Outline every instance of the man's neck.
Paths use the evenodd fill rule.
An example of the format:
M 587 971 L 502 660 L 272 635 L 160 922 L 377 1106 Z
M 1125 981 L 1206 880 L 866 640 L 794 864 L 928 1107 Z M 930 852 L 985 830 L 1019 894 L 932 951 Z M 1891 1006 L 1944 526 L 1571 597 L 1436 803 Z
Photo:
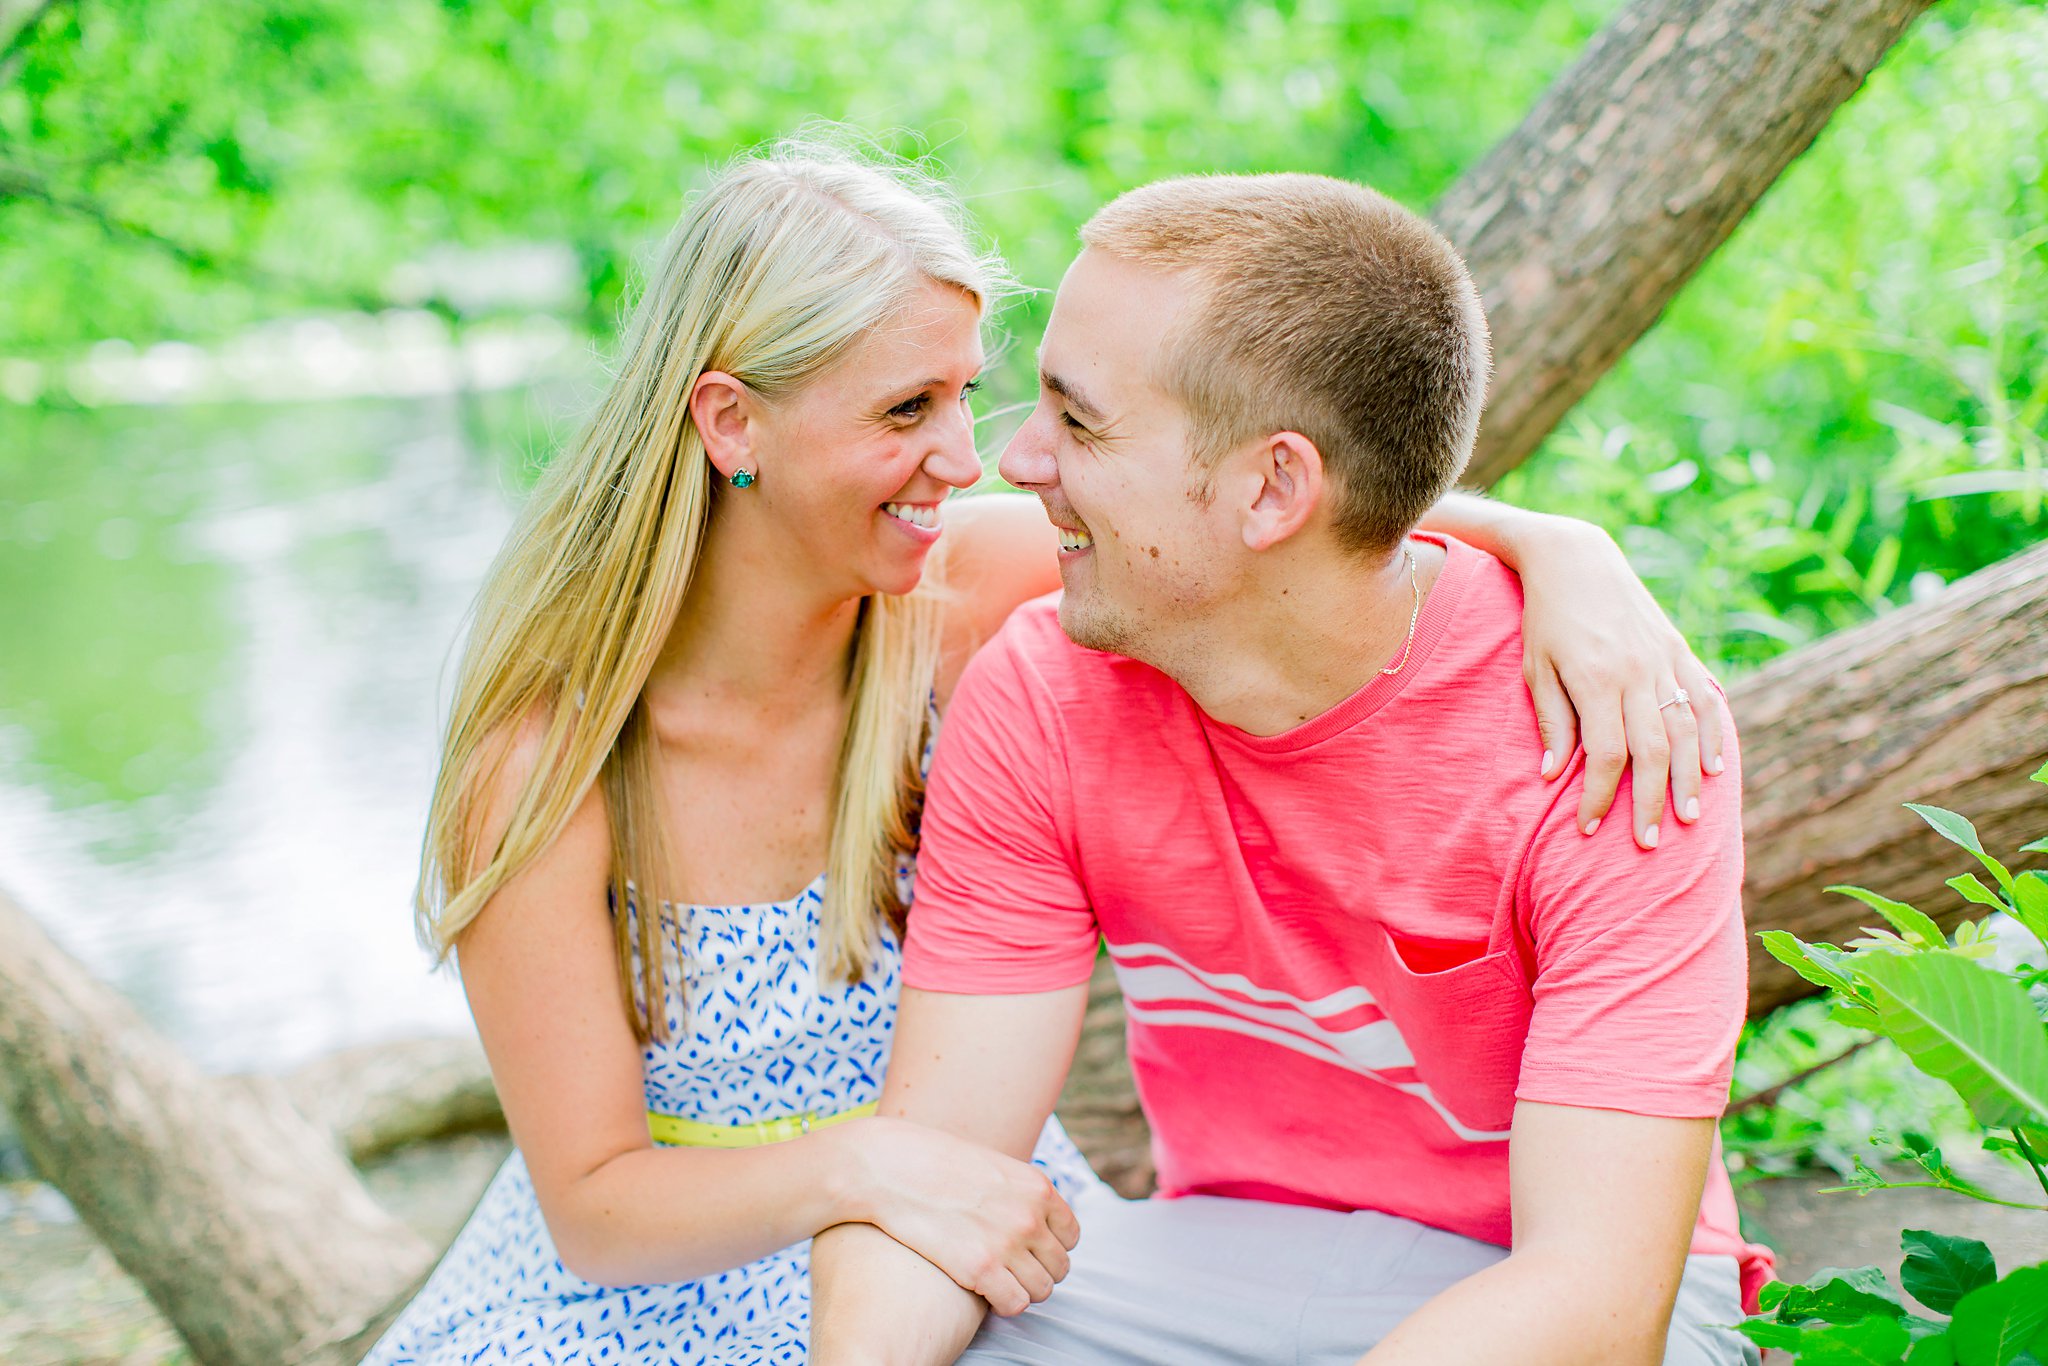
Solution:
M 1418 601 L 1426 597 L 1446 561 L 1444 550 L 1430 542 L 1412 539 L 1404 544 L 1413 561 L 1399 547 L 1382 558 L 1277 562 L 1269 575 L 1185 633 L 1153 663 L 1174 678 L 1211 718 L 1255 735 L 1281 734 L 1329 711 L 1397 662 L 1413 644 L 1411 623 L 1419 623 Z

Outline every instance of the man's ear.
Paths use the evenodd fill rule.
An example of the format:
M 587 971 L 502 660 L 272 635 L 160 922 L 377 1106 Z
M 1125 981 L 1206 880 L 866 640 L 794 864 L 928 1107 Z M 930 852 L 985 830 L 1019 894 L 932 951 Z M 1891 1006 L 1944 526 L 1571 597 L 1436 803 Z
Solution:
M 760 402 L 743 381 L 721 371 L 705 371 L 696 379 L 689 397 L 689 412 L 712 464 L 726 480 L 743 468 L 758 476 L 760 471 L 756 462 Z
M 1263 438 L 1245 454 L 1248 463 L 1240 468 L 1245 478 L 1237 485 L 1251 495 L 1240 513 L 1241 533 L 1249 549 L 1266 550 L 1302 530 L 1322 503 L 1325 485 L 1323 459 L 1314 443 L 1297 432 L 1282 432 Z

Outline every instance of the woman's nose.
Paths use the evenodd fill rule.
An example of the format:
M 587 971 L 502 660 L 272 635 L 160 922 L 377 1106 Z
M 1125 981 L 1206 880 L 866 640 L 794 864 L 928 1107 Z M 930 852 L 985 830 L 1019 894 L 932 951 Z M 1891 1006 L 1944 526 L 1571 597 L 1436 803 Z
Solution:
M 962 404 L 959 419 L 944 424 L 935 434 L 938 439 L 923 463 L 926 471 L 952 487 L 966 489 L 979 481 L 983 470 L 973 441 L 973 422 Z

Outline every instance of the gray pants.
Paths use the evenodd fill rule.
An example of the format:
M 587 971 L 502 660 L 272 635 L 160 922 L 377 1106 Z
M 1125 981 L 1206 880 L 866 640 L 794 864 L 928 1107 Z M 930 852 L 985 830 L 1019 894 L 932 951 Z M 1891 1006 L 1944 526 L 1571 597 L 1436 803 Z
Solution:
M 1106 1193 L 1077 1207 L 1084 1231 L 1070 1274 L 1047 1301 L 1012 1319 L 990 1318 L 960 1361 L 961 1366 L 1068 1366 L 1350 1366 L 1401 1321 L 1444 1288 L 1502 1259 L 1503 1248 L 1373 1211 L 1347 1213 L 1261 1202 L 1204 1197 L 1126 1202 Z M 1741 1337 L 1716 1327 L 1742 1318 L 1736 1263 L 1732 1258 L 1689 1257 L 1672 1319 L 1664 1366 L 1754 1366 L 1760 1357 Z

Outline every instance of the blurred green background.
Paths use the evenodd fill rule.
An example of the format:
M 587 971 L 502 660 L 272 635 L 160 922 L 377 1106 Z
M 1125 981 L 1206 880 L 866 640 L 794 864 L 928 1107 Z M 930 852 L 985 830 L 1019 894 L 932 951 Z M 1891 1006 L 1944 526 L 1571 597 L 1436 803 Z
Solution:
M 335 0 L 15 0 L 0 18 L 0 878 L 155 1020 L 213 1066 L 280 1066 L 340 1043 L 465 1024 L 458 997 L 422 973 L 406 912 L 448 648 L 518 490 L 591 400 L 636 262 L 710 164 L 816 117 L 846 121 L 945 170 L 1027 284 L 1052 287 L 1089 210 L 1132 183 L 1187 171 L 1293 169 L 1352 176 L 1422 208 L 1512 124 L 1616 7 L 1610 0 L 1254 4 L 1152 0 L 530 4 Z M 1921 594 L 2043 538 L 2048 475 L 2048 9 L 2018 0 L 1948 0 L 1923 18 L 1648 335 L 1500 492 L 1606 524 L 1700 651 L 1732 673 Z M 1850 1130 L 1843 1082 L 1817 1082 L 1811 1116 L 1753 1115 L 1730 1138 L 1774 1164 L 1832 1158 Z M 999 447 L 1047 304 L 1041 292 L 1009 310 L 984 444 Z M 1741 1084 L 1766 1085 L 1839 1044 L 1822 1022 L 1795 1019 L 1749 1047 Z M 1898 1074 L 1873 1051 L 1836 1076 L 1881 1109 Z M 1895 1102 L 1917 1118 L 1939 1098 L 1909 1088 Z

